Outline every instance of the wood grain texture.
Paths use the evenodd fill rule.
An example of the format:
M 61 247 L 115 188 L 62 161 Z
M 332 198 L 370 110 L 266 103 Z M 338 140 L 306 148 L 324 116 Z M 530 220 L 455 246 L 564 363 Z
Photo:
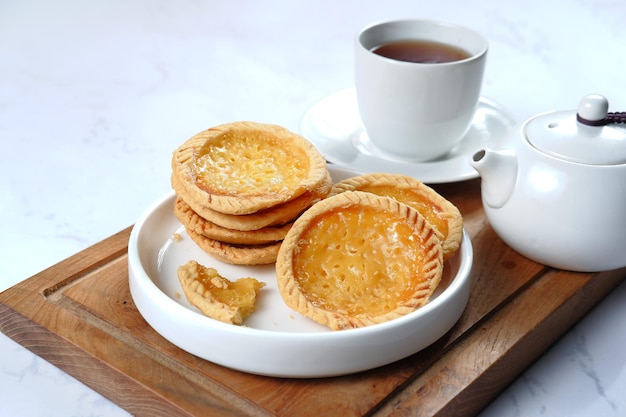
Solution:
M 0 293 L 0 330 L 30 350 L 59 367 L 137 416 L 253 415 L 258 416 L 403 416 L 472 415 L 477 413 L 583 315 L 624 279 L 626 270 L 589 274 L 558 271 L 533 262 L 514 252 L 497 237 L 486 220 L 480 200 L 480 185 L 478 179 L 461 183 L 442 185 L 435 188 L 460 208 L 474 247 L 474 261 L 470 299 L 462 317 L 448 333 L 430 347 L 403 360 L 370 371 L 334 378 L 308 379 L 271 378 L 252 375 L 225 368 L 188 354 L 162 338 L 143 319 L 134 306 L 128 287 L 127 254 L 129 228 Z

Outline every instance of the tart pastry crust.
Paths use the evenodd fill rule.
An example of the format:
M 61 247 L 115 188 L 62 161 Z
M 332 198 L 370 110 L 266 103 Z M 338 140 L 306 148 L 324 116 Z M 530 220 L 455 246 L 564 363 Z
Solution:
M 278 288 L 286 304 L 291 308 L 310 318 L 335 330 L 354 328 L 385 322 L 410 313 L 426 303 L 441 280 L 443 265 L 441 242 L 436 231 L 417 210 L 392 198 L 359 191 L 346 191 L 321 201 L 310 208 L 296 221 L 284 240 L 277 257 L 276 270 Z
M 186 229 L 188 236 L 206 253 L 226 263 L 238 265 L 259 265 L 270 264 L 275 262 L 281 242 L 279 241 L 266 244 L 254 245 L 239 245 L 222 242 L 199 234 L 191 230 Z
M 280 226 L 273 227 L 271 226 L 262 228 L 257 230 L 243 231 L 223 227 L 215 224 L 201 217 L 186 203 L 181 198 L 176 198 L 174 206 L 174 212 L 177 218 L 185 228 L 207 238 L 231 244 L 242 245 L 260 245 L 282 241 L 293 224 L 293 222 Z
M 223 213 L 210 208 L 195 200 L 188 194 L 184 191 L 182 183 L 174 176 L 172 176 L 172 187 L 176 192 L 179 197 L 185 195 L 184 201 L 190 206 L 190 208 L 200 216 L 208 221 L 222 227 L 235 230 L 248 231 L 256 230 L 271 226 L 279 226 L 291 222 L 306 209 L 316 202 L 328 195 L 333 184 L 330 177 L 315 190 L 306 192 L 290 201 L 253 213 L 242 215 L 238 215 Z

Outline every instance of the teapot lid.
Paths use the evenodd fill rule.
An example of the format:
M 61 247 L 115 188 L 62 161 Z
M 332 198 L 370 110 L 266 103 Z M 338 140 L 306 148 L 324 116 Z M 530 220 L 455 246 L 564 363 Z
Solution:
M 571 111 L 553 112 L 540 115 L 528 121 L 525 125 L 524 136 L 532 146 L 545 153 L 560 159 L 578 163 L 597 165 L 613 165 L 626 164 L 626 113 L 608 113 L 608 101 L 601 95 L 587 95 L 580 101 L 577 114 Z

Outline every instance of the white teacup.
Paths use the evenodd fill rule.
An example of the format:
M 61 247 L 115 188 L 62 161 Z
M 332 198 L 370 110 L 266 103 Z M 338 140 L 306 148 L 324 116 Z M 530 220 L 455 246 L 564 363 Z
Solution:
M 465 136 L 471 124 L 480 95 L 488 46 L 487 40 L 476 32 L 460 26 L 429 20 L 395 20 L 368 25 L 358 34 L 355 41 L 355 81 L 359 113 L 370 140 L 380 151 L 398 159 L 413 161 L 429 161 L 443 156 L 455 147 Z M 467 55 L 459 60 L 441 63 L 419 63 L 384 57 L 372 51 L 381 45 L 402 41 L 410 41 L 421 40 L 440 43 L 463 50 Z

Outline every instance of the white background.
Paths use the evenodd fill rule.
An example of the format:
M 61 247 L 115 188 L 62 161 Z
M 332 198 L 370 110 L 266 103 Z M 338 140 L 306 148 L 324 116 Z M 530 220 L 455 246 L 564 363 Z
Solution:
M 173 149 L 196 132 L 220 123 L 242 120 L 276 123 L 296 131 L 306 109 L 325 96 L 353 85 L 352 42 L 355 32 L 370 22 L 391 18 L 422 17 L 446 20 L 472 27 L 489 38 L 490 48 L 483 94 L 505 107 L 518 122 L 543 111 L 575 108 L 582 95 L 598 92 L 609 97 L 612 111 L 626 110 L 626 3 L 615 0 L 528 0 L 523 2 L 390 0 L 384 1 L 282 1 L 116 0 L 74 1 L 0 0 L 0 291 L 130 225 L 151 202 L 169 190 L 170 158 Z M 622 285 L 487 408 L 483 416 L 617 416 L 626 414 L 626 284 Z M 0 334 L 0 416 L 124 416 L 128 413 Z

